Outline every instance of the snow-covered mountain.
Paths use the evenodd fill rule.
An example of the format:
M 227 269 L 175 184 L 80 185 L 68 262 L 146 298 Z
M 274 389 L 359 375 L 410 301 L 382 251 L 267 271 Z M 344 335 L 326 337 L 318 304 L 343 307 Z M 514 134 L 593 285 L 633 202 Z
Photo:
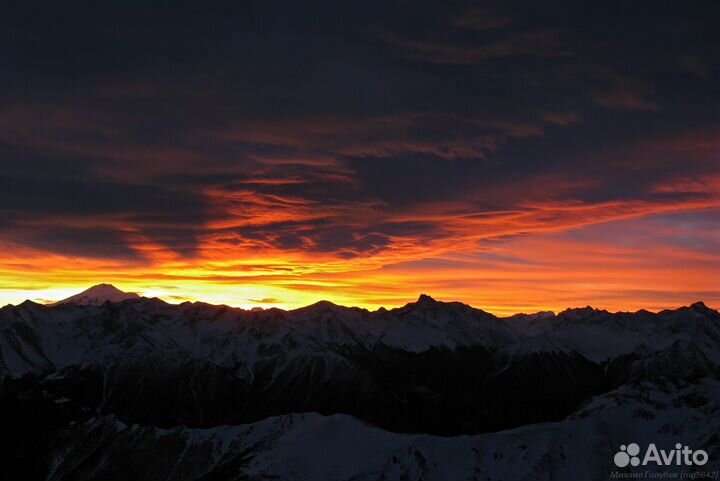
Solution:
M 357 308 L 346 308 L 325 301 L 293 311 L 274 309 L 249 311 L 199 303 L 168 304 L 158 299 L 136 298 L 104 305 L 63 302 L 54 306 L 44 306 L 27 301 L 17 307 L 7 306 L 0 310 L 0 346 L 4 346 L 0 360 L 0 375 L 9 374 L 16 377 L 75 365 L 103 364 L 108 358 L 137 359 L 161 349 L 223 365 L 239 363 L 251 367 L 278 353 L 285 358 L 306 357 L 346 348 L 373 350 L 384 348 L 419 353 L 433 349 L 454 350 L 460 347 L 479 347 L 493 350 L 516 341 L 519 335 L 510 325 L 483 311 L 458 303 L 442 303 L 423 295 L 418 301 L 397 309 L 372 312 Z
M 139 294 L 133 293 L 125 292 L 110 284 L 99 284 L 77 294 L 57 302 L 56 305 L 65 304 L 70 304 L 100 306 L 106 302 L 120 302 L 126 300 L 139 298 Z
M 699 301 L 689 306 L 655 313 L 643 310 L 632 313 L 626 312 L 611 313 L 607 311 L 594 309 L 590 307 L 566 310 L 557 315 L 550 313 L 542 313 L 528 316 L 520 315 L 508 319 L 509 324 L 528 337 L 550 336 L 553 340 L 571 345 L 585 356 L 596 361 L 602 361 L 633 353 L 636 349 L 663 350 L 681 339 L 692 342 L 716 360 L 720 362 L 718 346 L 720 339 L 720 314 Z
M 83 479 L 88 480 L 122 480 L 122 473 L 137 473 L 141 479 L 266 480 L 419 480 L 434 481 L 471 480 L 519 481 L 609 479 L 612 459 L 619 446 L 631 441 L 645 445 L 652 443 L 671 449 L 677 442 L 708 451 L 711 462 L 702 468 L 710 472 L 718 469 L 720 452 L 717 434 L 720 430 L 720 382 L 706 378 L 699 384 L 654 392 L 635 387 L 619 389 L 598 397 L 589 405 L 564 421 L 530 425 L 500 432 L 454 437 L 391 433 L 342 414 L 323 416 L 316 413 L 290 414 L 267 418 L 254 424 L 197 429 L 179 427 L 167 429 L 125 424 L 113 416 L 96 417 L 62 432 L 57 441 L 59 448 L 52 460 L 49 480 Z M 675 400 L 685 397 L 705 397 L 709 392 L 715 396 L 692 406 L 678 406 Z M 669 466 L 665 472 L 678 474 L 685 467 Z M 162 456 L 147 457 L 158 446 Z
M 720 314 L 701 303 L 671 311 L 615 313 L 585 308 L 502 319 L 464 304 L 439 302 L 426 295 L 399 309 L 371 311 L 323 302 L 292 311 L 274 309 L 251 311 L 201 303 L 168 304 L 160 300 L 136 297 L 115 302 L 98 294 L 118 295 L 104 286 L 85 299 L 48 306 L 29 302 L 0 309 L 0 424 L 8 426 L 0 437 L 0 451 L 13 453 L 7 472 L 34 479 L 319 479 L 605 479 L 612 468 L 609 455 L 622 441 L 687 442 L 716 454 L 717 425 L 702 418 L 720 419 Z

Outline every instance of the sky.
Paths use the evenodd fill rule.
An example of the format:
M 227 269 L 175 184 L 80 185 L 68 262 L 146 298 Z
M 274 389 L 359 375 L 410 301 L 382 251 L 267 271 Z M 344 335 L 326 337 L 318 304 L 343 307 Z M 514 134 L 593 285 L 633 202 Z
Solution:
M 720 2 L 595 2 L 339 1 L 127 2 L 10 2 L 0 17 L 0 304 L 57 300 L 100 282 L 174 302 L 199 300 L 243 307 L 297 307 L 321 300 L 371 308 L 402 305 L 424 292 L 442 300 L 459 300 L 500 315 L 590 305 L 611 310 L 664 309 L 701 301 L 720 307 Z

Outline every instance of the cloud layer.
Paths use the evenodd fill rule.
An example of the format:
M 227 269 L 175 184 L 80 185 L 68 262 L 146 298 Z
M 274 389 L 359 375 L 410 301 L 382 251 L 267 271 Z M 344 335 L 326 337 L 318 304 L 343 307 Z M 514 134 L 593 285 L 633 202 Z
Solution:
M 536 307 L 534 262 L 553 260 L 555 289 L 544 294 L 546 308 L 569 302 L 601 302 L 608 306 L 664 307 L 661 299 L 714 300 L 712 287 L 693 283 L 718 267 L 718 256 L 705 248 L 701 265 L 686 269 L 682 259 L 694 259 L 695 249 L 717 230 L 720 201 L 720 95 L 717 65 L 720 37 L 711 20 L 720 12 L 715 2 L 588 6 L 573 2 L 454 4 L 396 1 L 305 5 L 239 1 L 212 8 L 144 4 L 12 6 L 0 20 L 1 69 L 8 74 L 0 78 L 0 233 L 0 300 L 13 301 L 95 281 L 114 281 L 169 298 L 210 298 L 241 305 L 297 305 L 322 298 L 370 306 L 403 301 L 417 296 L 416 271 L 446 297 L 478 302 L 503 310 Z M 667 219 L 695 219 L 682 227 L 684 243 L 667 243 L 671 230 L 646 227 Z M 641 242 L 647 242 L 640 262 L 610 247 Z M 664 265 L 669 281 L 648 286 L 642 275 Z M 600 270 L 638 282 L 596 284 Z M 513 249 L 514 265 L 488 261 Z M 574 249 L 606 254 L 574 257 Z M 509 272 L 513 275 L 499 284 L 488 281 Z M 448 272 L 463 282 L 442 283 Z

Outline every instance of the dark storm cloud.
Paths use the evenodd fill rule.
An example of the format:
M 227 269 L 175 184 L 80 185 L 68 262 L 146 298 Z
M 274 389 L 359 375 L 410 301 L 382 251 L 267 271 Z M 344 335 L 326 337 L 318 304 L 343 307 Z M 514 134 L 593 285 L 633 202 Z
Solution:
M 13 226 L 3 229 L 8 237 L 28 247 L 52 252 L 63 255 L 104 259 L 121 259 L 125 261 L 141 261 L 141 256 L 123 243 L 122 239 L 118 239 L 119 234 L 118 230 L 102 228 L 95 226 L 90 228 L 74 227 L 50 226 Z
M 579 2 L 397 2 L 330 2 L 230 2 L 212 7 L 186 3 L 140 2 L 9 5 L 0 19 L 0 152 L 3 170 L 0 182 L 0 225 L 7 240 L 64 252 L 82 252 L 103 245 L 92 254 L 132 258 L 132 236 L 112 234 L 131 231 L 184 256 L 192 256 L 210 226 L 231 242 L 269 247 L 337 252 L 344 256 L 361 255 L 386 249 L 397 236 L 419 241 L 446 232 L 443 220 L 413 219 L 427 205 L 443 204 L 437 211 L 470 215 L 512 210 L 542 198 L 598 203 L 627 200 L 657 201 L 656 186 L 679 177 L 693 178 L 718 174 L 716 151 L 705 146 L 717 130 L 719 36 L 713 22 L 720 10 L 716 2 L 642 2 L 589 5 Z

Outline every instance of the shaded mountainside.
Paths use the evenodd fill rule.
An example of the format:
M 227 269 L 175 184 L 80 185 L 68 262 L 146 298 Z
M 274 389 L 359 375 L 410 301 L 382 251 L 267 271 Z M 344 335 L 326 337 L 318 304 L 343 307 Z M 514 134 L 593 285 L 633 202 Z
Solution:
M 293 455 L 275 448 L 279 439 L 288 451 L 299 428 L 277 431 L 285 423 L 303 427 L 299 444 L 308 443 L 321 451 L 326 443 L 349 442 L 340 435 L 322 434 L 315 426 L 336 423 L 351 439 L 378 436 L 384 444 L 372 447 L 378 465 L 357 479 L 399 479 L 392 474 L 405 473 L 409 479 L 443 479 L 441 465 L 451 464 L 452 454 L 409 454 L 418 442 L 431 451 L 453 445 L 474 446 L 474 467 L 461 475 L 473 479 L 493 479 L 488 469 L 501 469 L 502 462 L 485 454 L 496 438 L 503 456 L 521 456 L 511 439 L 552 464 L 559 453 L 555 438 L 591 431 L 601 441 L 606 422 L 617 422 L 631 430 L 635 419 L 668 419 L 657 427 L 665 430 L 680 414 L 668 406 L 717 415 L 718 389 L 711 381 L 720 374 L 720 314 L 702 304 L 660 313 L 609 313 L 588 308 L 503 319 L 459 303 L 442 303 L 423 295 L 418 301 L 398 309 L 371 312 L 322 302 L 299 310 L 248 311 L 199 303 L 167 304 L 157 299 L 133 298 L 117 302 L 68 303 L 52 306 L 25 303 L 0 309 L 0 420 L 4 428 L 0 447 L 9 455 L 5 472 L 28 479 L 149 479 L 132 470 L 146 466 L 130 453 L 138 445 L 164 479 L 267 479 L 274 468 L 279 479 L 317 479 L 284 471 Z M 334 479 L 353 479 L 353 460 L 370 454 L 345 452 L 346 463 Z M 597 462 L 612 445 L 609 438 L 602 449 L 584 453 L 587 462 Z M 538 464 L 523 475 L 538 477 L 543 463 Z M 317 458 L 318 469 L 334 469 L 326 459 Z M 258 459 L 272 460 L 272 465 L 258 467 Z M 665 399 L 666 406 L 647 399 Z

